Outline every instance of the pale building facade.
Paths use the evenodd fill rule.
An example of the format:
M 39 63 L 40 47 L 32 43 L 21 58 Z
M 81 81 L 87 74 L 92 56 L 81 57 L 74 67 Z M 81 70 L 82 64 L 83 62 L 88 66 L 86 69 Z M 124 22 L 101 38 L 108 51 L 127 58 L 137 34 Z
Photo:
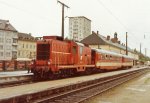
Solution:
M 16 29 L 10 24 L 8 20 L 0 20 L 0 60 L 15 60 L 17 58 L 17 54 L 18 40 L 18 33 Z
M 79 16 L 77 17 L 69 17 L 69 33 L 70 39 L 77 41 L 80 41 L 86 37 L 90 35 L 91 31 L 91 20 L 83 16 Z
M 19 36 L 18 41 L 18 51 L 17 58 L 18 60 L 22 60 L 35 59 L 36 55 L 36 39 L 32 36 L 31 35 L 31 34 L 22 33 L 18 33 L 18 38 Z

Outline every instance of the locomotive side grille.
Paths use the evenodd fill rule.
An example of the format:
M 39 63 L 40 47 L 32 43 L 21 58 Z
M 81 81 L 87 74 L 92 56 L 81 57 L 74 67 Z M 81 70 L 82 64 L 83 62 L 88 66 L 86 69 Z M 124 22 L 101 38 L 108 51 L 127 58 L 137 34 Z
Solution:
M 49 60 L 50 56 L 50 44 L 38 44 L 37 47 L 37 60 Z

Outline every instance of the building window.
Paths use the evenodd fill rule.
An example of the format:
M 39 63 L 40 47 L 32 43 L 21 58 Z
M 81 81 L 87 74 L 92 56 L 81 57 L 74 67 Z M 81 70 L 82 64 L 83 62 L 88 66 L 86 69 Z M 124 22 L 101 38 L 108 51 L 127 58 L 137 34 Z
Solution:
M 20 45 L 19 43 L 18 48 L 21 49 L 21 44 Z
M 24 51 L 22 51 L 22 57 L 24 57 Z
M 18 53 L 18 56 L 20 56 L 20 50 Z
M 0 31 L 0 37 L 4 36 L 3 35 L 2 31 L 1 33 Z
M 28 48 L 28 44 L 26 44 L 26 48 Z
M 10 55 L 11 57 L 10 52 L 6 52 L 6 57 L 10 57 Z
M 11 46 L 7 45 L 6 48 L 7 50 L 11 50 Z
M 35 44 L 33 48 L 34 50 L 35 48 Z
M 0 52 L 0 56 L 2 57 L 3 56 L 3 52 Z
M 24 43 L 22 47 L 24 48 Z
M 13 39 L 13 43 L 17 43 L 17 39 Z
M 17 52 L 12 52 L 12 59 L 16 59 L 17 57 Z
M 0 50 L 3 50 L 3 45 L 0 45 Z
M 32 49 L 32 45 L 30 45 L 30 49 Z
M 3 43 L 4 42 L 3 38 L 0 38 L 0 43 Z
M 13 50 L 17 50 L 17 46 L 13 46 Z
M 11 43 L 11 39 L 8 39 L 7 37 L 6 42 L 7 43 Z

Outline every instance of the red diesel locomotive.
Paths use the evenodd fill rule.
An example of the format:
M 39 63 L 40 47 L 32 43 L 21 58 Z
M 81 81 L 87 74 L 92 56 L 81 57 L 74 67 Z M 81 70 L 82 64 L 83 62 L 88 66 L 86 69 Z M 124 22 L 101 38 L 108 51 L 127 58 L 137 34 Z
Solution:
M 76 74 L 80 72 L 84 72 L 88 73 L 103 70 L 109 70 L 120 69 L 123 67 L 132 67 L 133 65 L 133 58 L 123 55 L 100 49 L 92 49 L 89 47 L 84 45 L 84 44 L 72 41 L 64 40 L 63 41 L 61 37 L 53 36 L 45 36 L 44 35 L 43 40 L 37 41 L 37 49 L 36 60 L 33 61 L 31 65 L 31 70 L 34 74 L 35 77 L 44 78 L 53 78 L 53 76 L 58 75 L 64 76 L 65 75 L 71 75 Z

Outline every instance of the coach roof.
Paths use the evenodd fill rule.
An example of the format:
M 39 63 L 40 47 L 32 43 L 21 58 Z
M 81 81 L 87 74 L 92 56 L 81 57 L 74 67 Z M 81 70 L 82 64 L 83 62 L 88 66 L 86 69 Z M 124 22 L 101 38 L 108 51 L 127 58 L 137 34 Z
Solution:
M 124 55 L 113 52 L 101 49 L 91 49 L 101 53 L 106 54 L 117 56 L 122 57 Z

